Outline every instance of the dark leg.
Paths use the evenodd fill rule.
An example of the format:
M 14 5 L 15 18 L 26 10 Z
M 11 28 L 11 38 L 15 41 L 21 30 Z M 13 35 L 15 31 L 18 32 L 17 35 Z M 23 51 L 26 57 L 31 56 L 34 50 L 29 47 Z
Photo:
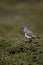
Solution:
M 29 39 L 29 43 L 33 42 L 32 41 L 32 39 Z

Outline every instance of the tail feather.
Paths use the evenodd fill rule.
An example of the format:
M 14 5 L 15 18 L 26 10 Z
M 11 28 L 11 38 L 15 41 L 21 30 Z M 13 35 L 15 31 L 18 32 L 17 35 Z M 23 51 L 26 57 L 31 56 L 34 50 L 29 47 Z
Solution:
M 38 36 L 32 35 L 32 38 L 40 38 Z

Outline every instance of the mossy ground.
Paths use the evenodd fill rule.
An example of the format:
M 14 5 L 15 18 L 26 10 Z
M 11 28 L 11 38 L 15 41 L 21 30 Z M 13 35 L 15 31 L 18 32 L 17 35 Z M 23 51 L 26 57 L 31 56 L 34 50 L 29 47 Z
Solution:
M 42 44 L 41 44 L 38 42 L 29 43 L 28 41 L 23 41 L 19 42 L 15 41 L 11 41 L 1 40 L 0 43 L 0 65 L 43 65 L 43 55 Z

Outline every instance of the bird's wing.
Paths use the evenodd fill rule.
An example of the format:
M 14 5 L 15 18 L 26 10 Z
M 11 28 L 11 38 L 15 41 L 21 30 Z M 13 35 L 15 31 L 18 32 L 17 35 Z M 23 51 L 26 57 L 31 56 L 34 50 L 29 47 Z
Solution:
M 37 38 L 37 36 L 36 35 L 32 35 L 33 38 Z
M 28 38 L 33 38 L 31 36 L 25 33 L 25 37 Z
M 31 33 L 26 33 L 27 35 L 32 37 Z
M 29 29 L 27 29 L 27 34 L 33 34 L 33 32 Z

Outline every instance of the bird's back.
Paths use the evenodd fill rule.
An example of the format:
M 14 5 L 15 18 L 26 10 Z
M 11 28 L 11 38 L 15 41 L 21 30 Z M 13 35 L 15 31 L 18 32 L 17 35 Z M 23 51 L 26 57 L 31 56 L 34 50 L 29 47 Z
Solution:
M 34 33 L 30 30 L 30 29 L 25 26 L 24 28 L 24 32 L 30 34 Z

